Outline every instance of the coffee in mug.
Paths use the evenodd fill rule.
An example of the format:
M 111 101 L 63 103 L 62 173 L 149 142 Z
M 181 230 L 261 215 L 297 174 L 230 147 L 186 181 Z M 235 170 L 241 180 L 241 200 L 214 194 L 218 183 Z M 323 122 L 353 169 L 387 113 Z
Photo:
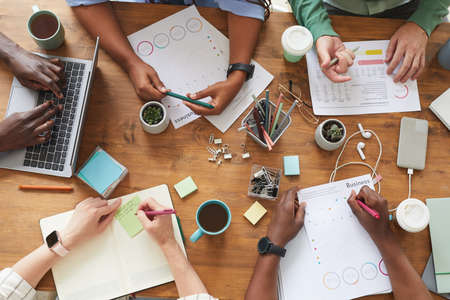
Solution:
M 46 10 L 40 10 L 38 6 L 35 5 L 31 8 L 33 9 L 33 13 L 28 20 L 28 31 L 30 35 L 40 48 L 50 50 L 55 49 L 62 45 L 64 41 L 65 35 L 64 29 L 62 24 L 58 18 L 53 12 Z
M 44 13 L 39 15 L 33 19 L 30 26 L 31 32 L 33 35 L 40 39 L 46 39 L 50 37 L 55 34 L 58 29 L 58 21 L 54 16 L 49 14 Z
M 201 226 L 207 231 L 212 232 L 217 232 L 223 229 L 226 225 L 228 221 L 228 214 L 224 207 L 218 204 L 214 203 L 206 206 L 200 211 L 199 216 L 199 222 Z

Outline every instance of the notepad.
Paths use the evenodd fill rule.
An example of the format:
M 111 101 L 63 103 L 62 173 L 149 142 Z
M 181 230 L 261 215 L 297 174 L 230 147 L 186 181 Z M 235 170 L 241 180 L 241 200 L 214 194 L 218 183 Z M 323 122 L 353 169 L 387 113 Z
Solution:
M 299 158 L 298 154 L 294 156 L 285 156 L 283 157 L 284 165 L 284 174 L 287 176 L 300 175 Z
M 127 173 L 127 169 L 113 158 L 105 151 L 98 146 L 86 162 L 83 165 L 77 173 L 77 177 L 86 183 L 104 198 L 108 198 L 115 188 L 126 175 Z
M 175 184 L 174 187 L 175 189 L 181 198 L 183 198 L 189 195 L 198 189 L 191 176 L 190 176 Z
M 429 107 L 432 112 L 436 115 L 447 128 L 449 131 L 450 129 L 450 88 L 432 102 Z
M 267 210 L 257 201 L 255 201 L 249 209 L 244 213 L 244 217 L 253 225 L 254 225 L 266 214 Z
M 142 202 L 138 195 L 131 200 L 126 203 L 126 204 L 121 206 L 118 210 L 115 215 L 116 220 L 120 223 L 130 236 L 130 237 L 134 237 L 140 232 L 141 232 L 143 228 L 140 222 L 135 214 L 136 213 L 140 203 Z
M 426 202 L 430 212 L 430 220 L 429 227 L 432 246 L 433 255 L 437 289 L 439 293 L 450 293 L 450 241 L 449 237 L 450 219 L 450 198 L 435 198 L 433 199 L 427 199 Z
M 115 217 L 111 224 L 100 234 L 86 241 L 70 251 L 70 253 L 52 267 L 52 271 L 58 295 L 60 300 L 78 300 L 83 299 L 96 300 L 113 299 L 162 284 L 173 281 L 173 277 L 167 260 L 157 243 L 144 231 L 132 238 L 122 224 Z M 166 207 L 173 208 L 172 203 L 167 185 L 161 185 L 120 197 L 122 201 L 122 207 L 126 207 L 129 202 L 138 198 L 142 199 L 153 198 Z M 68 222 L 73 214 L 73 210 L 40 220 L 43 239 L 54 230 L 61 231 Z M 171 215 L 171 219 L 176 241 L 185 254 L 182 239 L 175 215 Z

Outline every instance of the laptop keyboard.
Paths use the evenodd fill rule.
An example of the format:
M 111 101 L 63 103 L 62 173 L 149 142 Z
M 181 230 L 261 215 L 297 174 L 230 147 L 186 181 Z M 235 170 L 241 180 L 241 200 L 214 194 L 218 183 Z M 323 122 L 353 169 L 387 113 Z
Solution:
M 54 101 L 55 105 L 62 105 L 64 109 L 51 118 L 55 122 L 51 132 L 51 138 L 45 143 L 27 147 L 23 165 L 27 167 L 57 171 L 63 171 L 69 148 L 70 138 L 73 131 L 74 120 L 77 107 L 81 101 L 80 92 L 86 65 L 84 63 L 70 62 L 63 62 L 66 84 L 67 85 L 62 91 L 64 97 L 60 100 L 50 91 L 39 91 L 38 105 L 50 100 Z

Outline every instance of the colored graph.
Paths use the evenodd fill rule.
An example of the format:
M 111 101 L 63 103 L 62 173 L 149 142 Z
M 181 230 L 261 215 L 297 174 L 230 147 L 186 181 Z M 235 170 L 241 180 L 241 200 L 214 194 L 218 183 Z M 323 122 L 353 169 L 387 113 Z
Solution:
M 150 41 L 146 41 L 144 40 L 137 44 L 136 48 L 138 53 L 143 56 L 148 56 L 152 54 L 154 49 L 153 45 Z
M 193 33 L 199 32 L 201 31 L 203 27 L 203 23 L 202 22 L 199 18 L 194 17 L 189 19 L 188 20 L 186 23 L 186 27 L 188 30 L 189 31 Z
M 178 41 L 182 40 L 186 35 L 186 31 L 183 26 L 177 25 L 173 25 L 169 30 L 169 34 L 173 40 Z
M 160 33 L 156 34 L 153 40 L 154 46 L 160 49 L 162 49 L 166 48 L 169 44 L 169 38 L 167 34 L 163 33 Z

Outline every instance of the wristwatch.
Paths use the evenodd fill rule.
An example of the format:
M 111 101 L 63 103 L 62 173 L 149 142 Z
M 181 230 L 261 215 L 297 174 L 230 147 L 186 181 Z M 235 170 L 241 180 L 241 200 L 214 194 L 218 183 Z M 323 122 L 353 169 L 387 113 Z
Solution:
M 263 255 L 266 254 L 275 254 L 281 257 L 285 257 L 286 249 L 283 248 L 272 243 L 270 239 L 268 237 L 264 237 L 259 240 L 258 245 L 258 252 Z
M 247 73 L 246 81 L 252 78 L 254 71 L 255 67 L 254 64 L 249 64 L 237 63 L 233 63 L 235 64 L 230 64 L 227 71 L 227 78 L 233 72 L 237 70 L 239 70 L 243 71 Z
M 62 246 L 61 239 L 59 234 L 56 230 L 52 232 L 46 237 L 46 243 L 49 249 L 56 253 L 58 255 L 62 257 L 66 256 L 69 252 L 63 245 Z

